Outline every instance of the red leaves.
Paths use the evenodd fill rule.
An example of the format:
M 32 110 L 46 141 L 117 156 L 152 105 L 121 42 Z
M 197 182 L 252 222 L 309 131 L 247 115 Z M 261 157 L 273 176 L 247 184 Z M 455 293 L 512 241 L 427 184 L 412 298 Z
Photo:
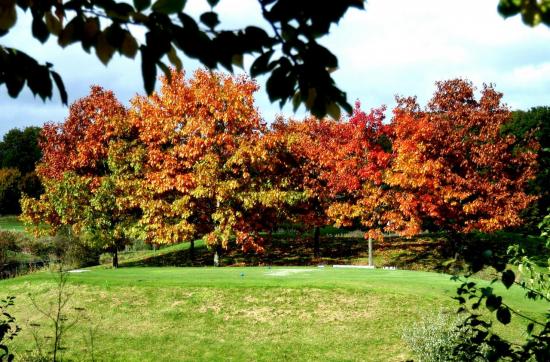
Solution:
M 88 211 L 103 220 L 101 225 L 113 225 L 112 236 L 130 228 L 146 240 L 159 244 L 187 241 L 202 237 L 209 243 L 225 246 L 234 241 L 244 249 L 262 250 L 263 240 L 259 233 L 271 231 L 283 222 L 300 223 L 304 228 L 332 224 L 349 227 L 360 225 L 366 232 L 365 237 L 381 238 L 383 232 L 393 231 L 412 236 L 430 223 L 444 229 L 462 232 L 477 230 L 491 231 L 520 223 L 519 212 L 535 198 L 522 191 L 535 172 L 534 145 L 528 141 L 519 147 L 513 137 L 500 135 L 501 126 L 510 119 L 510 111 L 500 104 L 501 94 L 485 86 L 479 100 L 475 99 L 473 85 L 461 79 L 437 83 L 437 91 L 425 110 L 421 110 L 414 97 L 399 99 L 391 124 L 384 123 L 385 107 L 363 112 L 357 102 L 350 118 L 338 120 L 307 118 L 302 121 L 278 119 L 267 129 L 254 105 L 253 93 L 259 88 L 252 80 L 199 70 L 188 80 L 183 73 L 173 71 L 171 83 L 163 79 L 161 91 L 150 96 L 133 98 L 130 110 L 125 109 L 109 91 L 93 86 L 90 95 L 71 105 L 69 117 L 62 125 L 49 124 L 44 127 L 42 144 L 44 157 L 38 172 L 51 190 L 40 201 L 24 200 L 28 219 L 35 221 L 43 218 L 56 225 L 72 218 L 57 214 L 53 192 L 70 194 L 54 186 L 65 179 L 68 190 L 72 181 L 87 180 L 79 194 L 95 198 Z
M 384 108 L 374 109 L 368 114 L 362 111 L 358 102 L 350 119 L 337 121 L 328 119 L 318 120 L 310 117 L 302 121 L 290 121 L 286 124 L 280 121 L 274 125 L 274 132 L 287 140 L 287 144 L 295 167 L 289 174 L 293 175 L 297 187 L 303 190 L 310 197 L 297 212 L 302 223 L 311 227 L 334 222 L 341 226 L 352 226 L 356 220 L 366 228 L 374 230 L 382 229 L 385 225 L 372 220 L 381 218 L 378 212 L 371 212 L 387 200 L 381 197 L 372 196 L 386 194 L 380 188 L 383 182 L 383 178 L 391 160 L 390 145 L 392 134 L 392 127 L 384 124 Z
M 533 178 L 536 164 L 534 152 L 523 149 L 514 149 L 513 139 L 500 135 L 501 126 L 510 120 L 510 111 L 499 103 L 502 95 L 489 86 L 484 86 L 479 101 L 474 98 L 474 89 L 471 83 L 458 79 L 437 83 L 437 90 L 425 111 L 421 111 L 415 101 L 410 99 L 405 102 L 394 112 L 395 140 L 393 144 L 395 158 L 388 181 L 391 186 L 408 195 L 407 202 L 401 202 L 401 208 L 408 211 L 415 218 L 418 225 L 422 225 L 424 220 L 430 219 L 443 229 L 465 232 L 473 230 L 492 231 L 520 224 L 519 212 L 535 199 L 524 192 L 527 181 Z
M 97 86 L 93 86 L 88 96 L 80 99 L 71 105 L 68 118 L 61 124 L 46 124 L 43 128 L 40 145 L 43 153 L 42 163 L 38 169 L 39 176 L 60 180 L 64 172 L 71 171 L 84 175 L 96 175 L 101 172 L 101 162 L 107 157 L 107 146 L 114 133 L 118 122 L 126 117 L 126 110 L 115 97 L 111 91 L 107 91 Z

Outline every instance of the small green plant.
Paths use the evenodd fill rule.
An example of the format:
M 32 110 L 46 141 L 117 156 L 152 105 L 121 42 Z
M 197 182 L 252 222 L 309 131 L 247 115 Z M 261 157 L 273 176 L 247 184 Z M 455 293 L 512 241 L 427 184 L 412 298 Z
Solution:
M 4 264 L 9 263 L 10 255 L 20 250 L 20 248 L 17 241 L 18 241 L 17 233 L 12 232 L 8 231 L 0 231 L 0 271 L 2 271 Z
M 509 247 L 509 260 L 503 260 L 489 250 L 484 253 L 485 260 L 480 260 L 476 263 L 478 269 L 485 264 L 492 265 L 499 272 L 499 276 L 492 281 L 490 286 L 481 287 L 466 278 L 456 278 L 463 282 L 458 289 L 456 299 L 460 304 L 459 312 L 465 312 L 469 316 L 462 322 L 462 327 L 471 328 L 472 336 L 463 340 L 455 349 L 455 353 L 462 353 L 471 356 L 483 355 L 480 347 L 488 344 L 491 348 L 491 353 L 486 358 L 491 361 L 503 360 L 522 361 L 550 361 L 550 259 L 545 270 L 541 271 L 523 248 L 517 245 Z M 508 289 L 512 287 L 521 288 L 526 298 L 545 304 L 547 311 L 544 316 L 531 316 L 509 305 L 500 295 L 495 295 L 493 285 L 500 282 Z M 484 309 L 491 313 L 495 313 L 496 320 L 501 324 L 510 328 L 512 317 L 520 318 L 527 324 L 524 342 L 519 344 L 506 339 L 494 329 L 492 321 L 487 319 L 487 313 L 480 313 Z M 539 225 L 541 232 L 541 237 L 546 240 L 546 247 L 550 249 L 550 213 L 543 220 Z M 510 261 L 518 267 L 519 275 L 510 269 L 506 269 L 506 261 Z
M 441 310 L 436 314 L 424 314 L 419 321 L 404 329 L 402 336 L 403 339 L 420 362 L 437 362 L 470 360 L 463 355 L 453 356 L 454 348 L 460 344 L 461 340 L 471 332 L 466 328 L 459 328 L 457 327 L 463 320 L 462 316 L 447 311 Z
M 7 342 L 13 339 L 20 331 L 20 327 L 16 323 L 15 318 L 7 311 L 9 307 L 13 306 L 14 304 L 15 297 L 9 296 L 4 299 L 0 301 L 0 361 L 6 361 L 10 362 L 14 359 L 14 355 L 9 351 L 8 347 Z
M 59 265 L 51 266 L 56 269 L 54 272 L 56 277 L 55 294 L 54 300 L 46 306 L 40 305 L 35 296 L 29 295 L 30 300 L 34 307 L 46 320 L 46 326 L 52 330 L 52 334 L 41 337 L 38 329 L 42 325 L 36 322 L 30 323 L 32 333 L 36 347 L 34 359 L 43 360 L 50 359 L 54 362 L 58 361 L 62 359 L 62 354 L 65 349 L 63 342 L 65 336 L 68 331 L 77 324 L 83 311 L 83 308 L 74 308 L 77 314 L 72 316 L 69 313 L 70 306 L 69 304 L 72 294 L 68 288 L 67 284 L 69 275 L 61 262 Z

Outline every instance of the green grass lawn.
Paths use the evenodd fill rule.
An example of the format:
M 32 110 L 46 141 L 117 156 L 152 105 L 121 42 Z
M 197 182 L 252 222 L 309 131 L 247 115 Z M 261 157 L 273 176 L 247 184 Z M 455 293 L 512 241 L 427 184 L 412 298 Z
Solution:
M 426 314 L 434 314 L 443 308 L 452 312 L 458 307 L 452 298 L 458 285 L 449 275 L 426 272 L 421 270 L 440 270 L 444 260 L 440 251 L 444 244 L 438 235 L 406 240 L 391 238 L 375 245 L 375 262 L 378 266 L 393 265 L 418 271 L 318 268 L 317 264 L 366 264 L 366 243 L 360 235 L 329 235 L 323 238 L 320 257 L 314 257 L 311 240 L 297 234 L 288 236 L 277 235 L 266 246 L 266 254 L 242 253 L 237 247 L 221 253 L 220 261 L 226 268 L 198 267 L 177 268 L 172 266 L 207 266 L 212 264 L 212 251 L 200 240 L 195 243 L 195 258 L 191 260 L 188 242 L 152 250 L 131 250 L 120 254 L 121 269 L 116 270 L 103 267 L 92 267 L 87 272 L 70 274 L 69 320 L 78 317 L 78 321 L 64 340 L 64 360 L 126 361 L 299 360 L 335 360 L 402 361 L 413 357 L 401 339 L 402 330 Z M 13 294 L 18 298 L 12 310 L 22 330 L 10 346 L 23 361 L 25 353 L 36 349 L 32 331 L 43 341 L 52 334 L 52 329 L 31 302 L 31 296 L 42 309 L 49 309 L 56 296 L 54 275 L 45 271 L 0 282 L 0 298 Z M 530 316 L 541 316 L 545 311 L 543 305 L 526 300 L 518 289 L 501 290 L 508 304 Z M 503 336 L 519 341 L 525 328 L 521 321 L 513 319 L 513 328 L 502 329 Z M 1 217 L 0 229 L 23 231 L 23 225 L 14 217 Z M 89 347 L 92 330 L 94 348 Z
M 71 274 L 69 286 L 71 315 L 80 314 L 80 321 L 68 332 L 65 344 L 64 360 L 91 360 L 89 331 L 95 328 L 93 354 L 96 361 L 175 361 L 258 360 L 265 361 L 288 360 L 339 360 L 400 361 L 412 357 L 400 337 L 402 329 L 427 312 L 435 313 L 441 308 L 457 308 L 452 299 L 457 284 L 444 274 L 396 270 L 337 269 L 330 267 L 254 267 L 217 268 L 129 267 L 117 269 L 91 268 L 89 272 Z M 46 323 L 29 300 L 30 293 L 44 309 L 55 297 L 56 290 L 52 273 L 42 272 L 0 282 L 0 296 L 17 295 L 13 313 L 23 329 L 13 342 L 12 347 L 19 357 L 27 351 L 34 349 L 31 324 L 38 323 L 37 331 L 40 336 L 49 335 Z M 544 313 L 543 306 L 526 301 L 513 287 L 506 295 L 506 301 L 530 315 Z M 523 328 L 517 328 L 511 338 L 520 338 Z M 75 312 L 74 307 L 85 308 L 84 312 Z
M 17 216 L 0 216 L 0 230 L 15 231 L 24 232 L 25 228 L 23 224 L 18 218 Z

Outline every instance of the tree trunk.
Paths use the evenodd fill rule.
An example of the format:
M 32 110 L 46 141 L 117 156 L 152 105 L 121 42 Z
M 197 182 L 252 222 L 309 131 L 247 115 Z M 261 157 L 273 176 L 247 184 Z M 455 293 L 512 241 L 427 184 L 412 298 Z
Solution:
M 189 253 L 190 257 L 191 262 L 192 261 L 194 260 L 195 246 L 194 240 L 191 240 L 190 245 Z
M 315 226 L 314 231 L 314 255 L 315 257 L 319 257 L 320 255 L 320 230 L 319 226 Z
M 119 267 L 118 254 L 118 249 L 119 248 L 115 247 L 113 253 L 113 257 L 112 264 L 113 268 L 117 268 Z
M 372 239 L 370 236 L 368 239 L 368 265 L 370 266 L 374 266 L 373 261 L 373 254 L 372 250 L 373 246 Z
M 213 264 L 215 267 L 219 267 L 219 257 L 217 247 L 216 250 L 214 254 L 213 260 Z
M 448 232 L 448 237 L 446 251 L 445 256 L 452 258 L 456 260 L 462 259 L 463 255 L 461 255 L 463 250 L 464 245 L 463 244 L 464 242 L 462 234 L 454 231 Z

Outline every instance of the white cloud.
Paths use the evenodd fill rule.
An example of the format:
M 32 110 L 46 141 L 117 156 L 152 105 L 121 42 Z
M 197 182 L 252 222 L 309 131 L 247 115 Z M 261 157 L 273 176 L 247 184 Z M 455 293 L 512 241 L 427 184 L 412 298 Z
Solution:
M 509 78 L 517 87 L 521 86 L 527 88 L 533 86 L 539 86 L 547 82 L 550 78 L 550 62 L 542 63 L 543 64 L 522 66 L 514 69 Z

